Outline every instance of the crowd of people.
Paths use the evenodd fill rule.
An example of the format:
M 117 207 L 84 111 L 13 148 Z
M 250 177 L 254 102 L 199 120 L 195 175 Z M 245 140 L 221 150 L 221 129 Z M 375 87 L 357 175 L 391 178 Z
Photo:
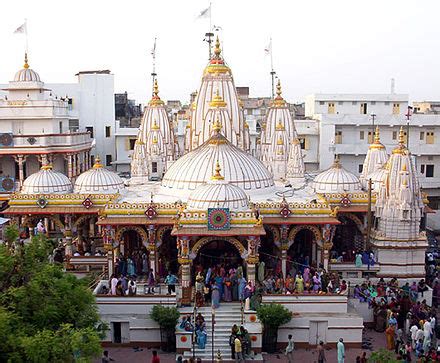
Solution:
M 197 345 L 199 349 L 205 349 L 207 341 L 207 336 L 205 319 L 201 313 L 198 313 L 195 318 L 193 323 L 193 315 L 189 314 L 183 317 L 181 322 L 179 328 L 188 332 L 192 332 L 196 335 L 194 341 Z

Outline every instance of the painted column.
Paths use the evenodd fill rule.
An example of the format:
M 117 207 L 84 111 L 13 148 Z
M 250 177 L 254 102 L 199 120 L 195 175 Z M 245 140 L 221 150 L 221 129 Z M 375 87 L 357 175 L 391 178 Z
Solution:
M 77 176 L 77 161 L 76 154 L 72 154 L 74 155 L 71 155 L 72 163 L 72 176 L 75 177 Z
M 66 267 L 70 267 L 70 258 L 71 258 L 73 254 L 72 241 L 72 217 L 70 214 L 66 214 L 68 215 L 65 215 L 65 226 L 63 236 L 64 234 L 65 253 L 66 263 Z
M 253 236 L 249 236 L 248 239 L 248 249 L 247 253 L 248 253 L 246 261 L 247 265 L 247 280 L 252 282 L 253 285 L 255 285 L 256 277 L 256 265 L 259 261 L 258 250 L 260 244 L 260 240 L 259 237 Z
M 72 164 L 72 156 L 73 155 L 69 154 L 66 156 L 67 162 L 67 175 L 69 179 L 72 179 L 73 175 Z
M 285 279 L 287 276 L 287 250 L 283 248 L 281 251 L 282 265 L 282 270 L 283 278 Z
M 25 157 L 22 155 L 18 155 L 15 157 L 15 161 L 18 163 L 19 173 L 19 178 L 20 190 L 23 185 L 23 182 L 25 178 L 24 175 L 24 170 L 23 166 L 24 166 Z
M 114 263 L 113 248 L 113 244 L 115 236 L 115 232 L 113 228 L 108 225 L 103 228 L 102 229 L 102 234 L 104 246 L 104 248 L 107 252 L 107 257 L 108 275 L 109 279 L 114 272 Z
M 281 254 L 282 270 L 284 280 L 287 276 L 287 260 L 288 240 L 288 229 L 289 229 L 288 225 L 281 225 L 280 230 L 281 239 L 280 243 L 282 255 Z
M 149 263 L 150 267 L 153 271 L 154 276 L 156 276 L 156 256 L 157 258 L 156 249 L 156 232 L 155 225 L 149 225 L 148 228 L 148 243 L 147 248 L 149 252 Z
M 327 224 L 323 226 L 323 234 L 322 232 L 323 240 L 322 262 L 325 270 L 328 271 L 329 259 L 329 257 L 330 251 L 333 246 L 332 240 L 333 240 L 334 235 L 336 227 L 329 224 Z
M 89 220 L 89 236 L 91 237 L 95 237 L 95 226 L 94 217 L 91 217 Z
M 192 298 L 191 275 L 191 260 L 189 255 L 190 253 L 190 238 L 187 236 L 179 236 L 177 239 L 178 261 L 181 266 L 181 274 L 180 279 L 182 288 L 181 301 L 182 305 L 187 305 L 191 303 Z
M 81 175 L 81 165 L 80 154 L 78 154 L 80 153 L 76 154 L 76 166 L 77 164 L 76 171 L 76 172 L 77 177 L 80 173 Z

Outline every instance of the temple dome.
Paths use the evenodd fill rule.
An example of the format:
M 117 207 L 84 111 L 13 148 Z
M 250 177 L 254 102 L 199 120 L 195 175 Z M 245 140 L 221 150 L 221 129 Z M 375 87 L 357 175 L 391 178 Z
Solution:
M 387 176 L 388 170 L 384 167 L 382 167 L 377 170 L 369 175 L 368 174 L 368 179 L 372 179 L 372 191 L 377 192 L 378 192 L 382 183 L 385 182 Z M 368 181 L 366 189 L 368 190 Z
M 25 55 L 25 63 L 22 69 L 17 72 L 14 77 L 14 82 L 41 82 L 39 74 L 35 71 L 30 68 L 28 64 L 27 53 Z
M 209 208 L 228 208 L 233 211 L 240 211 L 249 210 L 248 196 L 241 188 L 224 180 L 224 178 L 220 173 L 220 167 L 217 161 L 216 172 L 206 184 L 200 186 L 190 194 L 187 205 L 187 209 L 192 210 L 206 210 Z
M 164 176 L 162 182 L 162 189 L 164 193 L 188 197 L 190 193 L 201 185 L 209 181 L 214 173 L 214 165 L 217 160 L 222 166 L 224 179 L 234 185 L 239 187 L 249 195 L 268 192 L 272 192 L 274 187 L 274 182 L 271 174 L 259 160 L 244 151 L 233 145 L 220 133 L 221 126 L 214 128 L 215 134 L 199 147 L 183 156 L 173 163 Z
M 336 158 L 334 164 L 328 169 L 322 172 L 315 177 L 313 183 L 314 190 L 318 193 L 341 193 L 356 192 L 361 190 L 361 185 L 359 180 L 357 176 L 346 170 L 341 166 L 338 158 Z
M 75 182 L 74 193 L 85 194 L 91 193 L 96 194 L 111 194 L 119 192 L 125 188 L 123 179 L 114 172 L 105 169 L 101 163 L 99 158 L 97 158 L 95 163 L 91 169 L 79 175 Z
M 52 170 L 52 166 L 48 165 L 43 165 L 39 171 L 31 175 L 24 180 L 22 189 L 20 193 L 27 194 L 51 194 L 72 193 L 72 184 L 69 178 L 60 172 L 54 171 Z

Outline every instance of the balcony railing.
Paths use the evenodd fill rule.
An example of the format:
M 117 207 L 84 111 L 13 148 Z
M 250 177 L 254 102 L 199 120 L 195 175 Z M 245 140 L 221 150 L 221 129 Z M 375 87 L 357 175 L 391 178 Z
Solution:
M 0 152 L 5 149 L 12 149 L 18 147 L 34 148 L 49 147 L 53 148 L 56 147 L 77 146 L 91 144 L 93 140 L 89 132 L 71 132 L 73 133 L 51 134 L 37 134 L 17 135 L 13 135 L 13 146 L 9 147 L 0 147 Z

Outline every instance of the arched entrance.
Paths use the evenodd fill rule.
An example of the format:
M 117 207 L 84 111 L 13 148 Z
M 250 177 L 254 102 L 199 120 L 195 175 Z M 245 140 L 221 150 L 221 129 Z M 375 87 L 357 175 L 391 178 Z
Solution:
M 242 266 L 243 262 L 241 255 L 244 251 L 244 249 L 239 241 L 235 239 L 210 238 L 208 239 L 201 239 L 193 246 L 193 252 L 196 256 L 193 262 L 193 266 L 199 269 L 201 268 L 205 270 L 211 267 L 221 266 L 227 270 L 231 268 L 237 268 L 238 266 Z
M 158 262 L 157 275 L 161 278 L 165 278 L 169 270 L 174 274 L 177 274 L 179 269 L 178 258 L 178 254 L 176 238 L 177 237 L 171 236 L 172 227 L 169 227 L 159 229 L 156 236 L 159 244 L 158 253 Z
M 130 256 L 138 253 L 144 250 L 144 244 L 148 238 L 147 232 L 143 228 L 135 226 L 126 226 L 118 229 L 116 233 L 115 239 L 119 242 L 120 253 L 126 256 Z
M 290 232 L 288 237 L 289 243 L 289 248 L 287 252 L 289 260 L 293 261 L 294 265 L 301 270 L 306 265 L 318 265 L 320 261 L 318 254 L 319 247 L 322 243 L 322 235 L 320 230 L 318 227 L 310 225 L 295 226 Z
M 266 234 L 260 237 L 259 258 L 260 262 L 264 262 L 265 266 L 266 275 L 269 274 L 281 271 L 281 252 L 278 246 L 280 241 L 280 234 L 277 226 L 270 227 L 266 226 L 265 227 Z
M 335 231 L 335 235 L 333 239 L 332 258 L 336 258 L 341 257 L 343 262 L 354 262 L 355 258 L 356 251 L 359 251 L 363 249 L 364 238 L 363 234 L 360 230 L 358 221 L 350 216 L 344 215 L 342 214 L 338 216 L 339 221 L 340 219 L 341 224 L 337 226 Z

